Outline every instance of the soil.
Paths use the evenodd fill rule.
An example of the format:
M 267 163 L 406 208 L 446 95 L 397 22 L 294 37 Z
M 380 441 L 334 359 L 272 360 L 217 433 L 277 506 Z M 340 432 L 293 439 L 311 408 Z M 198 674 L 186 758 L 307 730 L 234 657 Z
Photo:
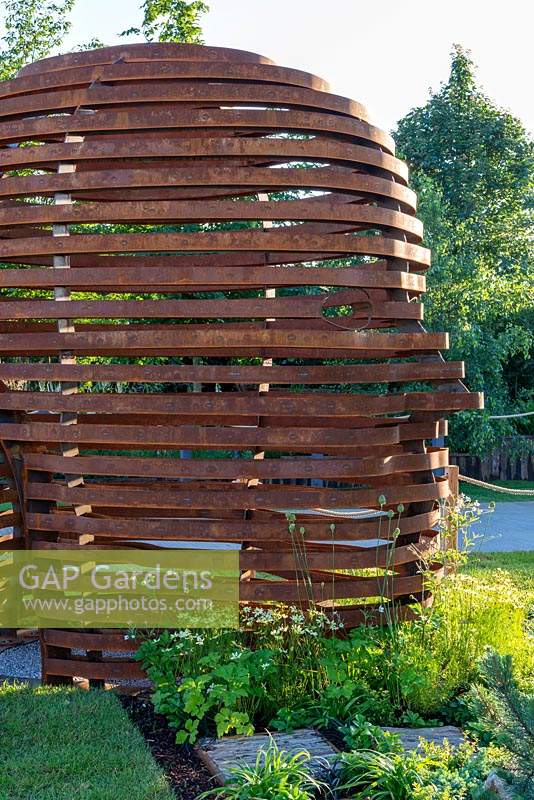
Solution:
M 175 733 L 168 725 L 164 717 L 155 713 L 149 697 L 141 695 L 132 696 L 122 695 L 120 700 L 133 722 L 137 725 L 144 737 L 156 761 L 163 769 L 176 796 L 180 800 L 196 800 L 199 794 L 216 786 L 214 779 L 191 747 L 186 745 L 178 745 L 175 741 Z

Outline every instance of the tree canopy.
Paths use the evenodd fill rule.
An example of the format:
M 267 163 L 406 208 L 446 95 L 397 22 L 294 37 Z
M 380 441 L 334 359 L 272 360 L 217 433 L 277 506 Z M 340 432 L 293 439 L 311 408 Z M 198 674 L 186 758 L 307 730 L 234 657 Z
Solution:
M 529 407 L 534 401 L 533 386 L 534 368 L 534 310 L 532 300 L 532 249 L 529 234 L 532 223 L 532 170 L 533 144 L 520 121 L 493 103 L 477 86 L 474 65 L 468 53 L 458 46 L 453 49 L 450 77 L 423 107 L 413 109 L 399 122 L 395 134 L 400 154 L 411 166 L 411 182 L 419 196 L 419 214 L 426 226 L 425 242 L 432 250 L 433 265 L 428 275 L 429 291 L 426 300 L 426 323 L 429 328 L 451 331 L 451 358 L 466 360 L 467 386 L 486 393 L 486 414 L 460 413 L 451 422 L 451 447 L 464 452 L 485 453 L 503 434 L 515 432 L 515 423 L 490 421 L 490 415 Z
M 62 43 L 71 26 L 68 16 L 75 4 L 75 0 L 10 0 L 4 0 L 5 15 L 4 19 L 5 31 L 0 52 L 0 79 L 7 79 L 14 76 L 23 65 L 45 57 Z
M 60 47 L 71 28 L 69 16 L 77 0 L 2 0 L 5 31 L 0 46 L 0 80 L 10 79 L 26 64 L 48 56 Z M 209 11 L 209 6 L 201 0 L 146 0 L 141 7 L 143 17 L 140 27 L 133 27 L 121 33 L 121 36 L 143 36 L 146 41 L 180 42 L 191 44 L 203 44 L 200 17 Z M 78 46 L 76 50 L 86 50 L 106 46 L 98 37 Z
M 190 44 L 203 44 L 202 31 L 199 21 L 201 16 L 209 10 L 208 5 L 200 0 L 187 1 L 183 0 L 145 0 L 142 7 L 144 15 L 141 27 L 133 27 L 123 32 L 121 36 L 138 35 L 143 35 L 146 41 L 178 42 Z

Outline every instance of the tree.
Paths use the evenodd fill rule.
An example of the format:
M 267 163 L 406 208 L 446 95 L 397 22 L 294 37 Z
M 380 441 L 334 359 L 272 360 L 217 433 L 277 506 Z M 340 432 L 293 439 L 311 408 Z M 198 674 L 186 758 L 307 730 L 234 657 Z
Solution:
M 520 794 L 514 795 L 525 800 L 534 800 L 534 695 L 521 692 L 514 677 L 511 656 L 499 654 L 489 649 L 481 659 L 480 670 L 483 683 L 472 688 L 471 697 L 472 712 L 497 744 L 501 746 L 508 754 L 508 768 L 502 771 L 505 777 Z
M 166 42 L 179 42 L 189 44 L 203 44 L 202 29 L 199 23 L 199 18 L 210 9 L 202 0 L 193 0 L 189 3 L 185 0 L 145 0 L 142 7 L 144 14 L 143 20 L 140 28 L 131 28 L 120 34 L 121 36 L 138 35 L 142 34 L 147 42 L 159 41 Z
M 451 330 L 451 358 L 466 360 L 468 388 L 486 392 L 486 413 L 463 412 L 451 420 L 451 447 L 483 455 L 505 434 L 516 431 L 513 422 L 489 422 L 488 415 L 525 407 L 534 399 L 532 380 L 534 376 L 531 283 L 532 279 L 532 253 L 529 232 L 532 221 L 532 167 L 533 145 L 520 121 L 491 102 L 476 85 L 474 65 L 467 53 L 457 46 L 453 51 L 450 78 L 422 107 L 411 110 L 398 124 L 396 135 L 400 153 L 411 165 L 413 185 L 419 195 L 419 214 L 426 226 L 425 242 L 433 249 L 425 316 L 429 328 Z
M 46 57 L 52 50 L 60 45 L 71 26 L 68 16 L 73 8 L 75 0 L 15 0 L 4 0 L 6 31 L 3 38 L 3 46 L 0 52 L 0 80 L 13 77 L 24 64 Z

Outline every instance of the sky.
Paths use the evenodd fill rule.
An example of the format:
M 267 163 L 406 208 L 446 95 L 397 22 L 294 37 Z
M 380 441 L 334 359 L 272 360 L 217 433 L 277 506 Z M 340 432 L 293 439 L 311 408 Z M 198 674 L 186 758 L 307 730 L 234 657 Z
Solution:
M 302 69 L 319 75 L 330 82 L 332 90 L 365 103 L 375 124 L 389 130 L 413 107 L 424 104 L 431 89 L 436 89 L 448 76 L 451 46 L 456 42 L 470 49 L 478 69 L 478 79 L 486 93 L 499 104 L 518 116 L 530 130 L 534 130 L 532 38 L 534 6 L 529 0 L 393 0 L 216 0 L 206 0 L 210 7 L 202 22 L 206 44 L 239 48 L 264 54 L 282 65 Z M 73 26 L 63 51 L 97 36 L 107 44 L 121 43 L 116 33 L 140 23 L 142 0 L 78 0 L 72 17 Z

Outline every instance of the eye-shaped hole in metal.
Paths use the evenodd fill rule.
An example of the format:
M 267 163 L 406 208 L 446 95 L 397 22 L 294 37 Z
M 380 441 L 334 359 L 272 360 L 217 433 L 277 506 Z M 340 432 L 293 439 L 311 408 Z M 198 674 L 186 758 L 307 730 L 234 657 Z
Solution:
M 321 316 L 327 323 L 345 330 L 362 330 L 370 326 L 373 315 L 373 304 L 367 291 L 363 289 L 350 289 L 326 295 L 321 304 Z

